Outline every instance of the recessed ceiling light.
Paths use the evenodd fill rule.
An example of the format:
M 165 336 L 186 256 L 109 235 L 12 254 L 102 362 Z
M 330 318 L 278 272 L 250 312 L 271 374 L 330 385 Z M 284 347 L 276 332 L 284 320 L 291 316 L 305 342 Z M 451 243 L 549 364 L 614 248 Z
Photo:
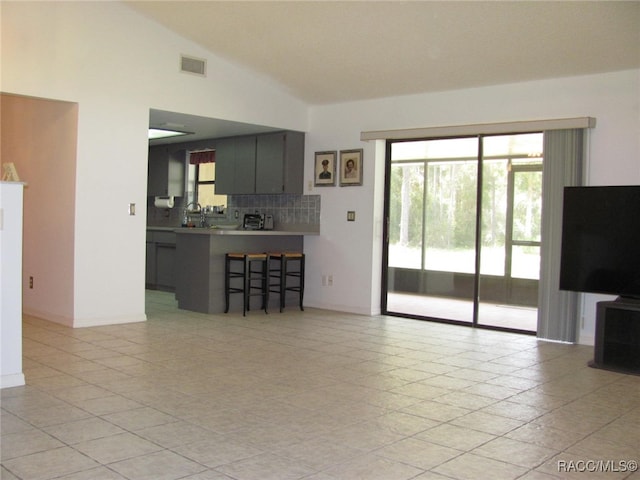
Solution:
M 148 139 L 150 140 L 164 138 L 179 136 L 188 135 L 192 132 L 186 132 L 174 130 L 163 129 L 153 128 L 149 128 L 148 133 Z

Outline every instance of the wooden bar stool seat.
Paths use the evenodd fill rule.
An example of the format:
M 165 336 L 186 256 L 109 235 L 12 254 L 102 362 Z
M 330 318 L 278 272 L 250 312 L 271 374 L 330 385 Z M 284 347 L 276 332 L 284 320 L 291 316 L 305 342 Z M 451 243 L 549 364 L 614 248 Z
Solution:
M 269 285 L 268 256 L 264 253 L 227 253 L 225 256 L 225 313 L 228 313 L 230 305 L 230 294 L 243 293 L 243 317 L 250 308 L 250 297 L 259 295 L 262 299 L 262 309 L 268 314 L 267 310 L 269 295 Z
M 282 312 L 285 306 L 286 292 L 290 291 L 298 293 L 300 311 L 304 311 L 303 305 L 305 270 L 305 255 L 301 252 L 269 252 L 269 291 L 275 293 L 279 294 L 280 311 Z M 288 281 L 293 278 L 298 280 L 291 285 Z

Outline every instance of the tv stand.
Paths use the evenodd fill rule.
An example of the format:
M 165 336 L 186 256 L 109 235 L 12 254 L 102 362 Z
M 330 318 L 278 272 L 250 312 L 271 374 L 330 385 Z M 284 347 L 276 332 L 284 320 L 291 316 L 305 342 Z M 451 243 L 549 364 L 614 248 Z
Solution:
M 596 312 L 596 324 L 594 358 L 589 365 L 593 367 L 625 373 L 640 375 L 640 299 L 620 297 L 614 301 L 603 301 L 597 303 Z

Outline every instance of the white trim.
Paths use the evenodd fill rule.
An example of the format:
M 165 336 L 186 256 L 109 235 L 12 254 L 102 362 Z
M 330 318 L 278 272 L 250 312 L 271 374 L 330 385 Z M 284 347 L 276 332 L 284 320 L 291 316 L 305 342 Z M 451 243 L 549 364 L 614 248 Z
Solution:
M 535 131 L 555 130 L 585 128 L 594 128 L 597 120 L 592 117 L 574 117 L 576 118 L 554 119 L 513 122 L 508 122 L 481 124 L 460 125 L 437 127 L 427 127 L 407 129 L 390 130 L 368 131 L 361 132 L 360 137 L 361 141 L 384 139 L 396 140 L 401 139 L 430 138 L 487 134 L 523 133 Z
M 78 328 L 102 326 L 107 326 L 121 324 L 136 323 L 148 321 L 146 314 L 141 314 L 139 315 L 117 317 L 93 318 L 78 318 L 74 319 L 73 328 Z
M 23 308 L 23 316 L 27 317 L 31 317 L 47 321 L 68 327 L 73 328 L 73 323 L 74 321 L 72 317 L 58 315 L 42 311 L 35 309 L 27 308 Z
M 2 375 L 0 378 L 0 389 L 22 386 L 26 384 L 25 377 L 23 373 L 17 373 L 13 374 Z
M 49 313 L 29 309 L 25 309 L 23 313 L 25 316 L 29 316 L 61 325 L 71 328 L 78 328 L 104 326 L 120 324 L 146 322 L 147 318 L 146 314 L 117 317 L 104 317 L 70 318 L 72 317 L 54 315 Z

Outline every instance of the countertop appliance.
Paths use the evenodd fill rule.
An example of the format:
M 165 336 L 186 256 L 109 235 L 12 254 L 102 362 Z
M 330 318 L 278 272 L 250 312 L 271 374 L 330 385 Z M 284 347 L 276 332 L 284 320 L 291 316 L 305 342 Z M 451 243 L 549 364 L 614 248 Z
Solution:
M 258 214 L 245 214 L 243 222 L 243 229 L 248 230 L 259 230 L 263 229 L 264 223 L 262 215 Z
M 268 215 L 264 215 L 263 224 L 263 229 L 266 230 L 273 230 L 274 226 L 274 224 L 273 215 L 272 215 L 266 214 Z

